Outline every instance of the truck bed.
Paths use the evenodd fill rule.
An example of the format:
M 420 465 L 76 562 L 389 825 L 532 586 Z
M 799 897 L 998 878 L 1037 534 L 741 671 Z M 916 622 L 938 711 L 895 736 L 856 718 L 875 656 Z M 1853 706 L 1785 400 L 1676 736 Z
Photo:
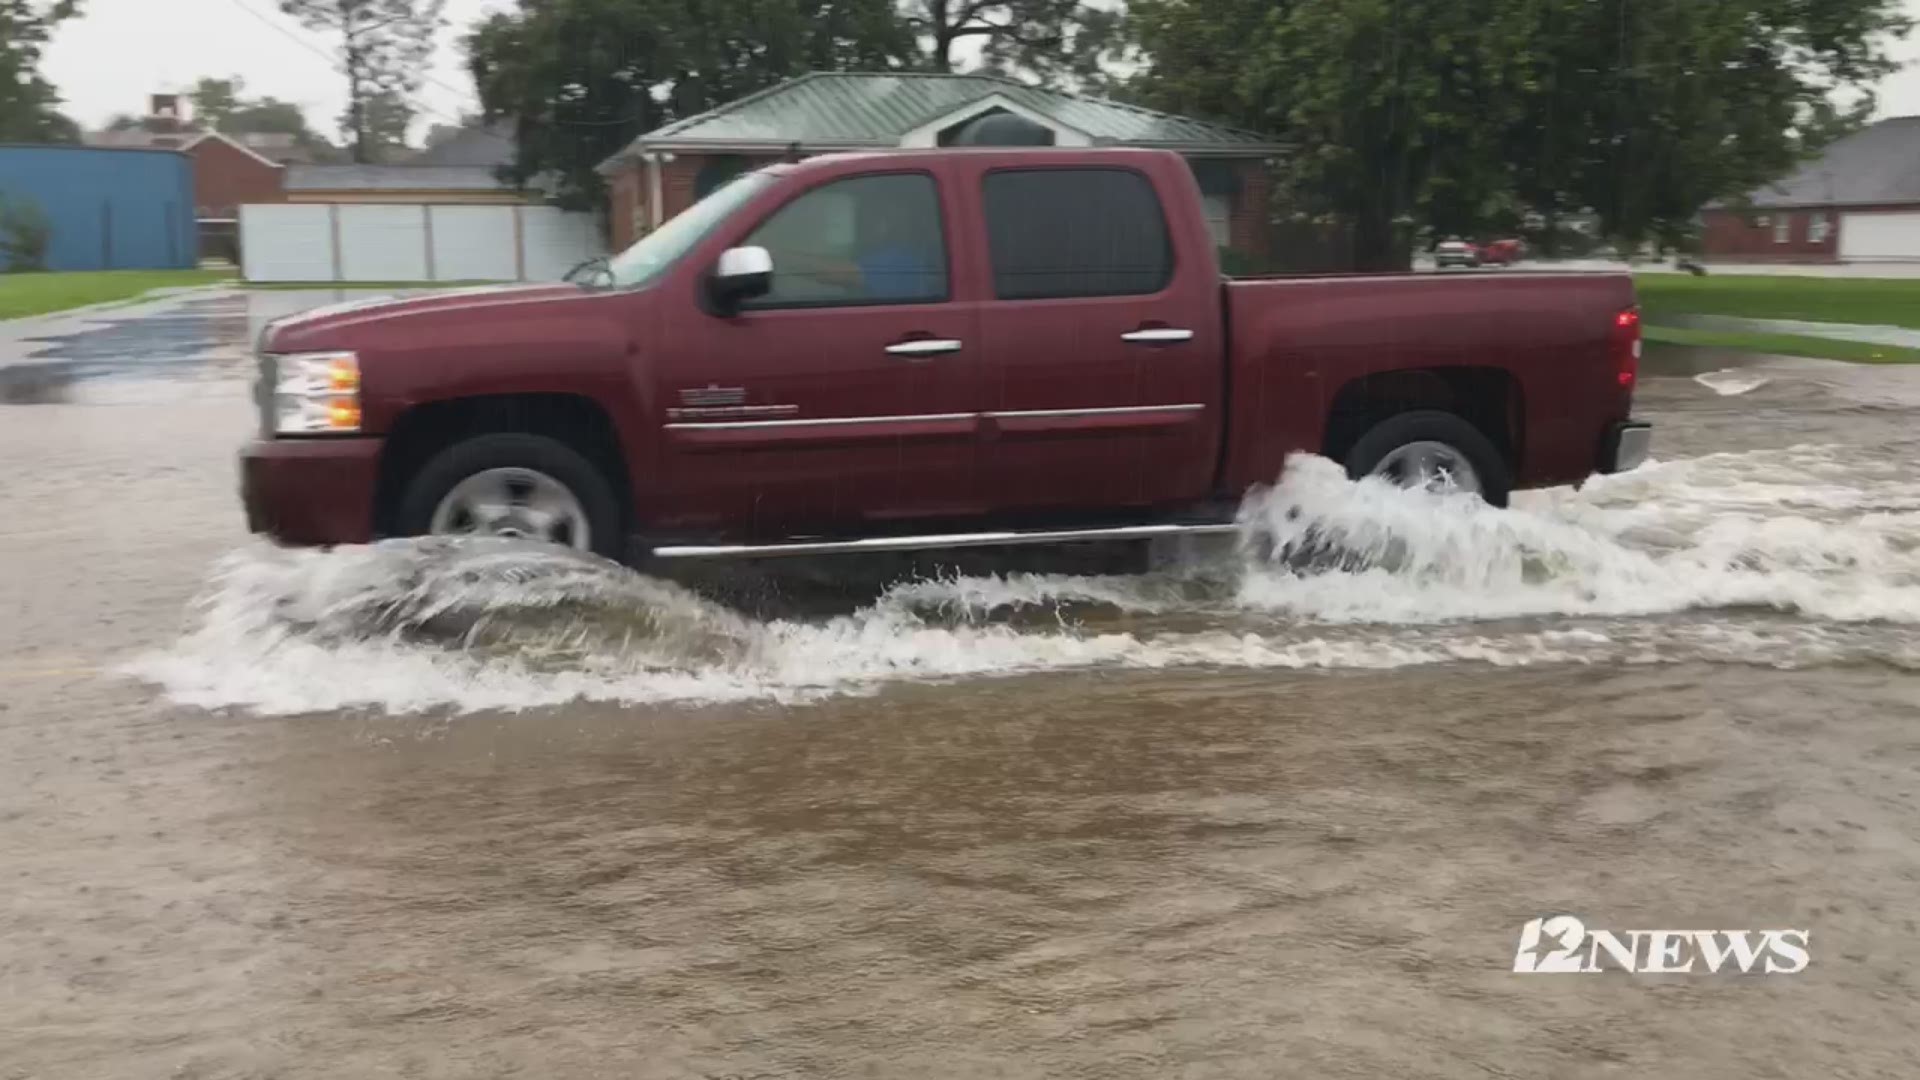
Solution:
M 1277 477 L 1288 452 L 1324 451 L 1342 391 L 1381 373 L 1411 369 L 1434 373 L 1456 386 L 1476 380 L 1506 386 L 1514 399 L 1506 403 L 1525 442 L 1518 487 L 1575 482 L 1591 473 L 1597 448 L 1609 425 L 1628 418 L 1631 396 L 1618 384 L 1610 343 L 1617 316 L 1634 305 L 1632 281 L 1625 273 L 1530 273 L 1495 275 L 1402 274 L 1235 278 L 1223 284 L 1228 344 L 1228 441 L 1221 488 L 1236 491 Z

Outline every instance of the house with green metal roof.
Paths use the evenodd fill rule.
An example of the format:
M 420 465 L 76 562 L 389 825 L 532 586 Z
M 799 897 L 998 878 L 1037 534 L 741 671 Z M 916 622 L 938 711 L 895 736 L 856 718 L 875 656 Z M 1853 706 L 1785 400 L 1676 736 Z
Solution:
M 739 173 L 796 154 L 974 144 L 1143 147 L 1175 150 L 1190 160 L 1200 185 L 1217 243 L 1255 255 L 1264 254 L 1267 228 L 1267 163 L 1283 149 L 1258 133 L 1126 104 L 1037 87 L 993 74 L 887 73 L 816 73 L 802 76 L 642 135 L 599 166 L 610 187 L 610 216 L 615 247 L 623 247 Z

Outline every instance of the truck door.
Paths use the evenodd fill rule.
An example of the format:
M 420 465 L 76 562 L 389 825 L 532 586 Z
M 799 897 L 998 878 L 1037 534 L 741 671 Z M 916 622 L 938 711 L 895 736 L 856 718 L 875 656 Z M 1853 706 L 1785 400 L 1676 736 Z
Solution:
M 1128 167 L 975 163 L 961 159 L 985 234 L 986 274 L 980 318 L 985 405 L 980 483 L 997 508 L 1015 510 L 1090 510 L 1172 504 L 1203 497 L 1213 481 L 1221 414 L 1223 337 L 1219 321 L 1219 282 L 1198 253 L 1177 250 L 1165 207 L 1146 171 Z M 1197 201 L 1185 223 L 1199 230 Z
M 661 386 L 670 522 L 772 535 L 831 528 L 866 520 L 972 512 L 975 508 L 974 470 L 979 418 L 975 305 L 955 300 L 942 185 L 932 169 L 904 167 L 898 171 L 826 177 L 736 229 L 729 245 L 765 247 L 773 264 L 772 289 L 730 315 L 676 310 L 665 320 Z

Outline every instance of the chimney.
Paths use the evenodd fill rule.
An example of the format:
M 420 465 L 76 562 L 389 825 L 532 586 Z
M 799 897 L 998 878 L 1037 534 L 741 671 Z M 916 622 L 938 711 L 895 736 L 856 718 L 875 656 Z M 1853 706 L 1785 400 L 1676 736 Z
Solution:
M 150 132 L 173 132 L 181 130 L 183 126 L 183 119 L 180 95 L 175 93 L 155 93 L 150 96 L 150 109 L 146 127 Z

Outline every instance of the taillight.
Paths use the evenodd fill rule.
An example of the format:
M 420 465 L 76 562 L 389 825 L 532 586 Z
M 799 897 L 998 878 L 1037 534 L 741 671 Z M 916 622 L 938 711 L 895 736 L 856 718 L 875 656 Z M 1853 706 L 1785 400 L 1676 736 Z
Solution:
M 1622 389 L 1631 390 L 1635 385 L 1642 351 L 1641 318 L 1638 308 L 1629 308 L 1616 313 L 1611 345 L 1617 382 Z

